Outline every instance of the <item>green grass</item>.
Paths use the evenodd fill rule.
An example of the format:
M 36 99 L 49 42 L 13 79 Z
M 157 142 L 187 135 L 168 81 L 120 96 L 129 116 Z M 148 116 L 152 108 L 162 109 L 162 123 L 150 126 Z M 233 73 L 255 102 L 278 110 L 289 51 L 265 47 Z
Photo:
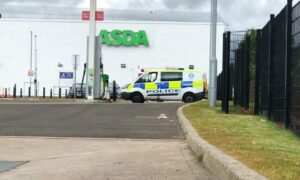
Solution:
M 300 180 L 300 138 L 291 132 L 290 131 L 277 128 L 273 122 L 268 121 L 263 117 L 247 115 L 233 114 L 228 115 L 221 112 L 219 103 L 217 108 L 208 108 L 208 101 L 203 101 L 187 107 L 183 110 L 185 115 L 199 134 L 203 138 L 229 155 L 240 161 L 261 174 L 271 179 L 285 179 Z

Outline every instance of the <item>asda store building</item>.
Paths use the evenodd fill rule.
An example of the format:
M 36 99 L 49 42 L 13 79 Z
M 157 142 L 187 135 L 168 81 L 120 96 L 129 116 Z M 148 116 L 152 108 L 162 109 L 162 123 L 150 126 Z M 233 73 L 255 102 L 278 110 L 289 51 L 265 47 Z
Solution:
M 105 20 L 97 24 L 97 34 L 102 37 L 102 49 L 104 68 L 105 73 L 110 75 L 110 80 L 115 80 L 121 85 L 127 84 L 137 77 L 138 73 L 143 68 L 183 67 L 188 69 L 191 64 L 197 69 L 208 73 L 209 69 L 209 60 L 210 34 L 209 13 L 198 13 L 154 11 L 104 10 L 105 14 Z M 69 79 L 59 79 L 59 72 L 73 72 L 72 55 L 79 55 L 80 59 L 80 64 L 77 76 L 78 82 L 82 79 L 83 66 L 87 58 L 87 38 L 89 31 L 89 26 L 88 22 L 82 21 L 79 9 L 64 11 L 57 11 L 62 14 L 52 13 L 44 13 L 50 10 L 44 9 L 41 11 L 21 7 L 13 12 L 21 12 L 18 14 L 12 14 L 8 6 L 6 12 L 2 12 L 2 18 L 0 22 L 0 88 L 7 87 L 12 87 L 15 83 L 20 88 L 28 89 L 29 83 L 28 71 L 30 68 L 30 31 L 37 35 L 37 60 L 39 88 L 45 87 L 49 89 L 59 85 L 66 87 L 72 85 L 73 81 Z M 221 70 L 222 48 L 222 35 L 224 31 L 224 25 L 221 21 L 218 23 L 217 40 L 217 56 L 219 60 L 218 72 Z M 33 47 L 33 68 L 34 66 L 35 52 Z M 121 68 L 121 64 L 124 66 L 127 68 Z M 64 65 L 59 67 L 58 64 Z

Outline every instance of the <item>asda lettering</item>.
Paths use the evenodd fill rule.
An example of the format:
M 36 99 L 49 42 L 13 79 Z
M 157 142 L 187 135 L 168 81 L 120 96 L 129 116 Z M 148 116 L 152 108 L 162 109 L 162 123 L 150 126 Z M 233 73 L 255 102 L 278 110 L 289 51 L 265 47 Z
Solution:
M 102 44 L 104 44 L 110 46 L 137 46 L 142 45 L 146 47 L 149 47 L 149 43 L 147 35 L 145 31 L 143 30 L 138 31 L 140 32 L 134 32 L 131 30 L 113 30 L 110 32 L 106 30 L 101 30 L 99 35 L 102 39 Z

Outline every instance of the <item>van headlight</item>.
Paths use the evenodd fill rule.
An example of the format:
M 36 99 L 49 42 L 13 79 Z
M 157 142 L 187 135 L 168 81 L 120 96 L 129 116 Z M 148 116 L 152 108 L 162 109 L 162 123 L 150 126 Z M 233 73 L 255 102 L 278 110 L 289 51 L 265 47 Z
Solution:
M 124 90 L 129 89 L 127 88 L 131 85 L 129 84 L 128 84 L 124 86 L 123 85 L 122 90 Z

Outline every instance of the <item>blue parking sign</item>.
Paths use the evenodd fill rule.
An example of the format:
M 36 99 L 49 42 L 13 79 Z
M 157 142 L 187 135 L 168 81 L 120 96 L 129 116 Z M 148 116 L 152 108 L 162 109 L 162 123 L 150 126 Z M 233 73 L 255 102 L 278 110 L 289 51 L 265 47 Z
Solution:
M 73 72 L 60 72 L 59 75 L 60 79 L 73 79 Z

